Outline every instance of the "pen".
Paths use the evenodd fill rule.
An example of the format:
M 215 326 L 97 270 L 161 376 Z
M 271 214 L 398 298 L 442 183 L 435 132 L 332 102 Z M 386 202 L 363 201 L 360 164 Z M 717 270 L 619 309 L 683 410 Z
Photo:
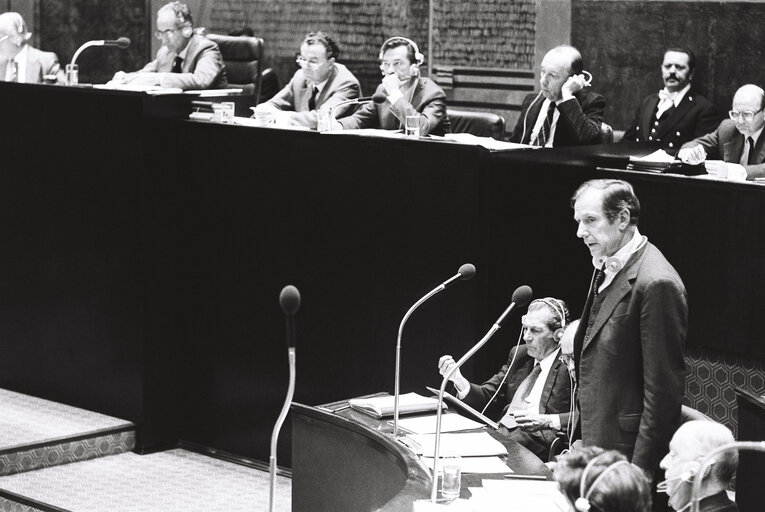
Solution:
M 538 475 L 530 475 L 510 474 L 505 474 L 504 477 L 506 479 L 518 479 L 541 480 L 546 480 L 548 479 L 544 476 Z

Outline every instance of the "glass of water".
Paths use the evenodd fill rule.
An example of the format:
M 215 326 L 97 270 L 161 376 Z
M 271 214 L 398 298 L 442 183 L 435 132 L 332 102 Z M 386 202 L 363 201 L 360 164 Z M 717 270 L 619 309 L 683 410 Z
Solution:
M 405 133 L 408 138 L 413 138 L 417 139 L 420 135 L 420 120 L 421 116 L 418 114 L 415 114 L 406 116 L 405 121 Z
M 443 474 L 441 490 L 442 496 L 447 499 L 455 499 L 459 497 L 461 488 L 461 459 L 458 457 L 449 457 L 442 459 L 442 474 Z

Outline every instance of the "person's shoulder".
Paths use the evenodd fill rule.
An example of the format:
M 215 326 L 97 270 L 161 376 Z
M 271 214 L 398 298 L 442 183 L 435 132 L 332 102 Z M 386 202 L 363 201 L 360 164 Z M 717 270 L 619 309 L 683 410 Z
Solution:
M 579 101 L 581 103 L 586 103 L 605 102 L 605 96 L 599 93 L 592 90 L 588 87 L 586 87 L 579 91 L 575 96 Z
M 660 249 L 648 241 L 644 250 L 641 264 L 638 273 L 637 282 L 648 283 L 667 282 L 684 289 L 684 285 L 680 276 L 676 270 L 664 255 Z
M 695 104 L 697 108 L 715 108 L 714 104 L 708 99 L 704 96 L 700 94 L 695 92 L 693 88 L 691 88 L 686 95 L 687 100 Z
M 429 78 L 420 76 L 418 79 L 419 82 L 424 91 L 437 93 L 439 92 L 445 95 L 443 90 L 436 82 Z
M 345 65 L 335 62 L 333 66 L 334 66 L 336 70 L 336 74 L 337 78 L 343 81 L 348 81 L 358 83 L 358 79 Z M 298 70 L 301 72 L 303 70 Z

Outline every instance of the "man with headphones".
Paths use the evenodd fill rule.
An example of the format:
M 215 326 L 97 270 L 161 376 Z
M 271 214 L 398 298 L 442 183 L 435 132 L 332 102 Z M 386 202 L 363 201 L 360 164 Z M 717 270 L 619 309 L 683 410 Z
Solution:
M 28 42 L 31 36 L 21 15 L 16 12 L 5 12 L 0 15 L 0 80 L 23 83 L 64 82 L 64 75 L 60 68 L 59 60 L 55 53 L 41 51 L 29 45 Z
M 127 84 L 157 86 L 187 90 L 225 88 L 228 82 L 222 57 L 217 44 L 194 31 L 192 16 L 188 7 L 180 2 L 175 1 L 162 6 L 157 13 L 155 37 L 161 41 L 162 45 L 158 51 L 156 59 L 147 64 L 142 70 L 133 73 L 117 72 L 112 82 Z
M 406 116 L 420 113 L 420 135 L 445 133 L 443 121 L 446 117 L 446 96 L 442 89 L 429 78 L 421 77 L 419 67 L 424 63 L 424 57 L 412 40 L 402 37 L 392 37 L 384 42 L 379 53 L 380 67 L 383 77 L 382 83 L 377 88 L 375 96 L 384 96 L 386 100 L 381 103 L 371 102 L 366 104 L 351 116 L 340 120 L 336 126 L 344 129 L 379 128 L 390 130 L 396 130 L 404 128 Z
M 595 144 L 599 143 L 604 110 L 606 103 L 604 97 L 587 89 L 592 77 L 586 78 L 580 51 L 571 46 L 563 45 L 552 49 L 546 54 L 541 63 L 540 79 L 541 91 L 537 94 L 529 94 L 522 103 L 520 116 L 509 141 L 543 147 L 553 147 Z
M 484 411 L 493 404 L 502 406 L 500 431 L 529 449 L 545 462 L 548 458 L 550 445 L 556 436 L 555 431 L 561 428 L 559 414 L 569 412 L 571 401 L 571 382 L 567 366 L 559 357 L 560 349 L 559 343 L 569 320 L 569 312 L 565 301 L 553 298 L 545 298 L 532 301 L 522 319 L 522 337 L 527 344 L 511 348 L 506 365 L 502 366 L 498 373 L 481 385 L 471 383 L 464 378 L 459 370 L 454 371 L 450 378 L 456 388 L 458 397 L 473 408 Z M 523 429 L 515 422 L 514 415 L 549 414 L 550 427 L 542 430 Z M 443 355 L 438 362 L 439 372 L 445 376 L 456 364 L 451 355 Z

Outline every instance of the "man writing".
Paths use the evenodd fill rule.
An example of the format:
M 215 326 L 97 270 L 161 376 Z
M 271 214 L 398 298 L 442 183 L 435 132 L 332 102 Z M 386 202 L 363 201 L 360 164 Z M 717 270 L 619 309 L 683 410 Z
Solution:
M 660 142 L 663 149 L 674 154 L 682 145 L 695 137 L 699 137 L 713 130 L 719 122 L 719 117 L 713 104 L 703 96 L 691 92 L 691 83 L 695 68 L 695 55 L 691 50 L 683 48 L 670 48 L 664 54 L 661 70 L 664 88 L 656 94 L 649 95 L 641 102 L 631 126 L 624 135 L 623 141 L 649 142 Z
M 222 58 L 217 44 L 194 31 L 192 15 L 186 5 L 176 1 L 167 4 L 160 8 L 157 14 L 156 29 L 155 35 L 162 43 L 156 58 L 138 72 L 128 73 L 118 71 L 112 81 L 119 84 L 130 84 L 142 86 L 157 86 L 187 90 L 225 88 L 227 84 L 226 74 Z
M 551 49 L 541 62 L 540 81 L 541 90 L 538 95 L 530 94 L 523 100 L 520 116 L 509 141 L 544 147 L 552 147 L 594 144 L 599 142 L 605 102 L 604 97 L 585 88 L 588 84 L 583 73 L 583 63 L 581 55 L 576 48 L 569 46 L 561 46 Z
M 16 82 L 21 83 L 64 82 L 64 75 L 60 68 L 59 60 L 55 53 L 41 51 L 29 45 L 28 41 L 31 36 L 21 15 L 16 12 L 5 12 L 0 15 L 0 81 Z
M 735 93 L 729 115 L 730 119 L 722 121 L 716 130 L 685 144 L 678 153 L 678 158 L 683 162 L 694 165 L 704 162 L 706 170 L 709 174 L 732 180 L 745 180 L 765 176 L 765 151 L 762 134 L 765 118 L 763 111 L 765 95 L 762 88 L 751 84 L 743 86 Z

